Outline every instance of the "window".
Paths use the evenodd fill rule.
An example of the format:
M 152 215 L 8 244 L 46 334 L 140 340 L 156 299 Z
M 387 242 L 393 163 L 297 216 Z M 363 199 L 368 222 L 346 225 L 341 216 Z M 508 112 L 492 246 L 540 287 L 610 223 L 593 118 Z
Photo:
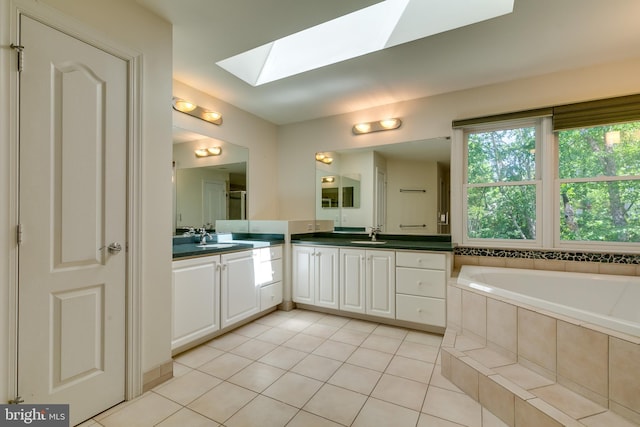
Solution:
M 621 97 L 454 122 L 454 138 L 459 142 L 461 163 L 452 167 L 452 183 L 458 174 L 459 193 L 452 188 L 452 202 L 461 207 L 462 221 L 453 228 L 453 237 L 467 245 L 494 247 L 533 247 L 606 250 L 637 250 L 640 242 L 640 95 Z
M 559 192 L 560 196 L 559 236 L 561 242 L 573 241 L 594 242 L 640 242 L 640 121 L 630 123 L 564 130 L 557 132 Z
M 536 156 L 539 127 L 537 122 L 526 122 L 516 126 L 485 129 L 470 129 L 465 134 L 466 158 L 466 180 L 464 184 L 466 228 L 466 239 L 491 239 L 536 242 L 538 223 L 538 199 L 540 191 L 540 182 Z

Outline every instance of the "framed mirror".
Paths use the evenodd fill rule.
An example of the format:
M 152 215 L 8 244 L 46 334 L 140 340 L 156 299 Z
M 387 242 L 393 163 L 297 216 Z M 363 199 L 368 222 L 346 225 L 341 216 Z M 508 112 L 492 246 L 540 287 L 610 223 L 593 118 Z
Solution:
M 333 159 L 331 164 L 316 161 L 316 219 L 333 220 L 336 231 L 366 231 L 369 227 L 378 226 L 387 234 L 417 234 L 422 235 L 449 234 L 450 138 L 444 137 L 372 147 L 325 152 L 326 156 Z
M 202 227 L 214 231 L 216 220 L 238 219 L 244 221 L 247 217 L 247 173 L 248 149 L 220 140 L 208 137 L 184 129 L 173 127 L 173 153 L 174 225 L 175 233 L 180 234 L 185 230 Z M 196 150 L 208 150 L 219 154 L 203 156 L 196 154 Z

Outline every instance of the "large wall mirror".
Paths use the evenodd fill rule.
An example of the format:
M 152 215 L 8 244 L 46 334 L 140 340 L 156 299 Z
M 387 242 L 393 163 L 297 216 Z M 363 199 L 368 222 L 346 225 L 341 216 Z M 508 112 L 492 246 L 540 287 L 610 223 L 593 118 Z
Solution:
M 243 220 L 247 219 L 247 171 L 248 149 L 224 141 L 204 136 L 184 129 L 173 127 L 173 160 L 174 216 L 174 228 L 177 233 L 182 233 L 185 229 L 205 227 L 209 230 L 214 230 L 216 220 L 224 220 L 228 219 Z M 196 150 L 205 150 L 219 146 L 220 154 L 200 157 L 196 155 Z
M 381 146 L 326 152 L 317 157 L 315 186 L 316 190 L 316 219 L 333 220 L 336 230 L 366 230 L 374 225 L 380 227 L 384 233 L 429 235 L 438 234 L 449 234 L 450 180 L 450 139 L 444 137 Z M 332 159 L 330 164 L 321 161 L 323 155 Z

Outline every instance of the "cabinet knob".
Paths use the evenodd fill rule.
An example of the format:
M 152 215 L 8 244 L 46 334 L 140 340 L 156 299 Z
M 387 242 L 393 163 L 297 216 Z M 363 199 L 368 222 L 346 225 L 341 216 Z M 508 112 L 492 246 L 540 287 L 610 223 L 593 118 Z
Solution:
M 417 281 L 417 285 L 420 286 L 422 286 L 422 282 L 421 281 Z
M 418 313 L 422 313 L 422 308 L 418 308 L 417 311 Z

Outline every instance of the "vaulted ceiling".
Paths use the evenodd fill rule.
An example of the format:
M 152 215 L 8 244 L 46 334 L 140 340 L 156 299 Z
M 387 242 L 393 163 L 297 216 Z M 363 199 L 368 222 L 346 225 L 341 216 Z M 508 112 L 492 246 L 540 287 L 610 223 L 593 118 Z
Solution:
M 256 87 L 251 86 L 218 66 L 216 62 L 312 26 L 376 3 L 380 0 L 135 0 L 173 24 L 174 78 L 276 124 L 284 124 L 364 109 L 376 106 L 565 70 L 640 57 L 640 0 L 515 0 L 513 13 L 397 46 Z

